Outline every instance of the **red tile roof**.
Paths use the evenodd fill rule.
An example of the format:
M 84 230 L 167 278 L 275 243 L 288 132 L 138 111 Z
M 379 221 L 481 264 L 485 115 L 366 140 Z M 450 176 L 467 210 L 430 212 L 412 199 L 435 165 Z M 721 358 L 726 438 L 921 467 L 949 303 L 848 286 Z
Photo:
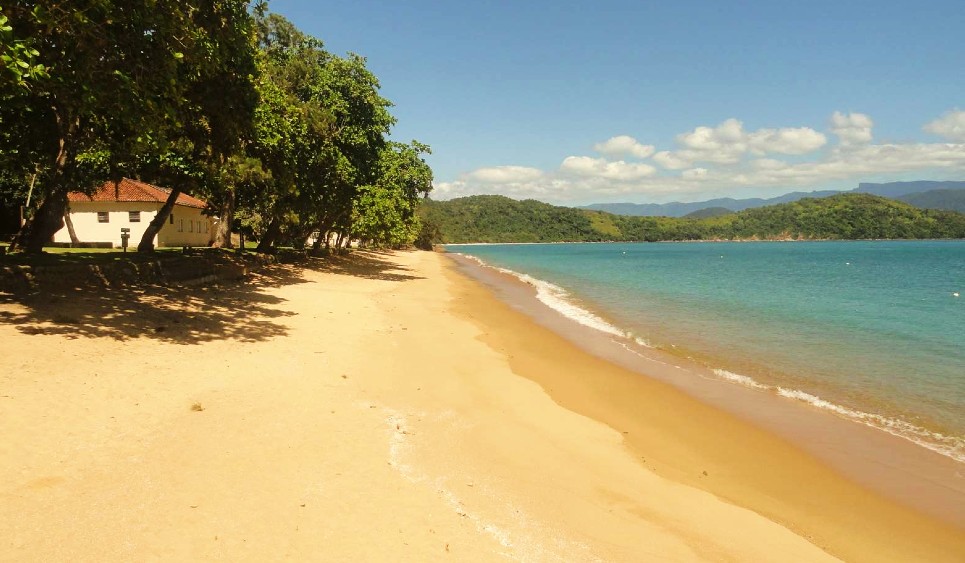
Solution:
M 164 203 L 167 199 L 171 190 L 167 188 L 163 188 L 140 181 L 124 178 L 116 185 L 111 181 L 105 183 L 95 192 L 90 196 L 80 192 L 70 192 L 67 199 L 71 202 L 157 202 Z M 176 204 L 188 207 L 203 209 L 207 206 L 206 202 L 182 193 L 177 198 Z

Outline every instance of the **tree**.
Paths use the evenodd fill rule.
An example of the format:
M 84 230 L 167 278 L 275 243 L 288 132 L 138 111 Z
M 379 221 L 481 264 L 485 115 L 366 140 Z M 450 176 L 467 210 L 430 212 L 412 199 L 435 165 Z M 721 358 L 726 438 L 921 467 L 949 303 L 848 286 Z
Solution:
M 329 159 L 327 146 L 333 133 L 331 116 L 322 106 L 314 93 L 329 55 L 322 47 L 321 42 L 302 33 L 283 17 L 273 14 L 258 17 L 259 40 L 259 63 L 262 69 L 262 78 L 259 83 L 261 102 L 256 112 L 256 133 L 254 141 L 248 148 L 248 154 L 260 161 L 266 173 L 268 189 L 249 202 L 251 215 L 261 227 L 259 251 L 269 251 L 287 224 L 298 223 L 305 209 L 310 208 L 313 197 L 325 180 L 324 165 Z
M 354 201 L 351 232 L 354 236 L 371 242 L 396 246 L 411 244 L 419 233 L 420 225 L 416 212 L 419 201 L 431 191 L 432 171 L 420 155 L 430 153 L 429 147 L 416 141 L 408 145 L 391 141 L 382 151 L 378 164 L 378 184 L 361 187 Z
M 254 18 L 247 11 L 245 1 L 231 4 L 205 3 L 195 14 L 198 65 L 183 67 L 190 73 L 181 79 L 187 86 L 183 103 L 177 107 L 179 128 L 171 132 L 172 141 L 156 159 L 161 165 L 155 176 L 162 185 L 170 185 L 172 189 L 166 202 L 148 225 L 138 246 L 138 251 L 154 251 L 153 240 L 167 220 L 183 187 L 190 187 L 195 195 L 210 196 L 224 192 L 226 183 L 232 182 L 245 172 L 234 169 L 243 159 L 240 154 L 244 144 L 253 134 L 255 114 L 258 98 L 255 82 L 258 72 L 255 56 Z M 264 9 L 260 4 L 255 10 Z
M 249 156 L 259 159 L 270 175 L 270 189 L 254 202 L 253 214 L 261 226 L 259 250 L 267 252 L 282 238 L 301 245 L 313 231 L 324 233 L 337 228 L 344 233 L 351 228 L 353 202 L 361 185 L 375 185 L 379 176 L 378 165 L 385 138 L 395 120 L 387 110 L 392 104 L 378 94 L 379 81 L 365 66 L 365 59 L 356 55 L 341 58 L 326 52 L 321 41 L 303 33 L 281 16 L 270 14 L 258 18 L 260 57 L 263 65 L 262 102 L 258 110 L 256 141 L 247 149 Z
M 250 77 L 238 74 L 229 61 L 243 61 L 244 54 L 233 51 L 249 29 L 247 2 L 239 0 L 115 0 L 34 1 L 16 0 L 8 7 L 12 36 L 28 40 L 37 53 L 35 63 L 44 67 L 46 74 L 30 77 L 30 87 L 5 95 L 0 113 L 0 165 L 14 175 L 24 177 L 32 171 L 36 174 L 39 208 L 14 241 L 27 252 L 38 252 L 61 226 L 69 190 L 89 191 L 105 181 L 136 173 L 140 154 L 177 154 L 184 146 L 184 130 L 193 126 L 205 130 L 214 145 L 231 137 L 243 117 L 229 117 L 238 105 L 211 97 L 221 79 L 230 100 Z

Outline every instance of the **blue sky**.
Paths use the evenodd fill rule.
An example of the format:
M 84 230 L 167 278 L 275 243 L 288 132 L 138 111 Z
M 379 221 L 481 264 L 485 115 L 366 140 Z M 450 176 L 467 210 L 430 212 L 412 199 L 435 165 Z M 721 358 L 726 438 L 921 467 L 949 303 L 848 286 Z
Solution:
M 270 9 L 291 19 L 300 29 L 323 40 L 330 52 L 362 54 L 382 83 L 382 93 L 396 104 L 395 140 L 417 139 L 432 146 L 436 199 L 488 192 L 565 204 L 617 201 L 654 202 L 776 195 L 796 190 L 851 189 L 860 181 L 965 178 L 965 1 L 707 1 L 487 2 L 271 0 Z

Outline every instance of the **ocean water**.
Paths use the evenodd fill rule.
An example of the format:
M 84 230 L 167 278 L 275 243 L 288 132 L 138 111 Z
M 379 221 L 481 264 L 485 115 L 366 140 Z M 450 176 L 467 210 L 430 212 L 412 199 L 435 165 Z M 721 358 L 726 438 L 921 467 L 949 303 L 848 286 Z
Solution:
M 540 300 L 569 317 L 595 329 L 696 360 L 713 369 L 719 378 L 782 395 L 903 437 L 965 463 L 965 241 L 850 241 L 846 242 L 641 243 L 496 245 L 448 245 L 447 250 L 476 258 L 484 264 L 509 271 L 537 288 Z

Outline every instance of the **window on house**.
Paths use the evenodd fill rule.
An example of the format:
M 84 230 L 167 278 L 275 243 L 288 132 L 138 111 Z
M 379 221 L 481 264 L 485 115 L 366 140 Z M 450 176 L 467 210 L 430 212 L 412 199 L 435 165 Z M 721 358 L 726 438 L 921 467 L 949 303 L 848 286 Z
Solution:
M 170 224 L 173 225 L 175 221 L 174 214 L 172 213 L 169 215 L 170 219 Z
M 98 223 L 108 223 L 109 221 L 109 213 L 107 212 L 97 212 L 97 219 Z
M 141 217 L 140 216 L 140 211 L 129 211 L 129 222 L 133 223 L 136 222 L 140 222 Z
M 184 220 L 183 219 L 179 219 L 178 226 L 178 232 L 183 232 L 184 222 Z
M 189 228 L 189 232 L 193 232 L 194 222 L 195 221 L 189 220 L 188 223 Z
M 204 223 L 204 232 L 207 233 L 209 232 L 209 223 L 210 222 L 206 221 Z

